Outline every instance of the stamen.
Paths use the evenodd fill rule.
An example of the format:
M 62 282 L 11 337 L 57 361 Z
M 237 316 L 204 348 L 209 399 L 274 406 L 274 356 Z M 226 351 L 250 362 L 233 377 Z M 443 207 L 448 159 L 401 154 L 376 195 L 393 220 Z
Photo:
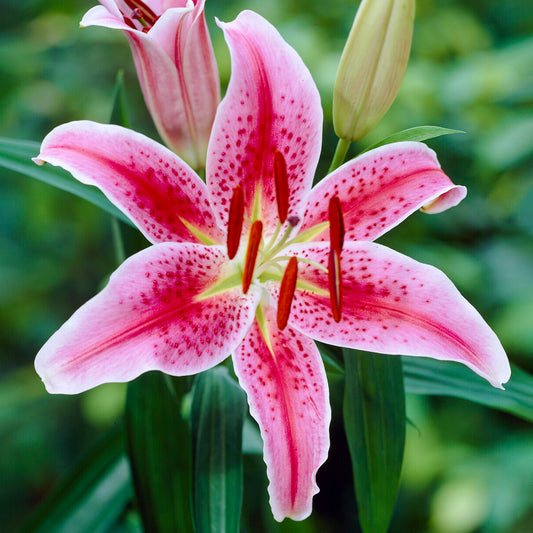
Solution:
M 143 27 L 143 31 L 147 26 L 148 28 L 148 24 L 143 17 L 143 15 L 140 9 L 138 8 L 137 8 L 132 11 L 131 16 L 132 19 L 137 20 Z
M 131 19 L 123 15 L 124 22 L 133 29 L 136 29 L 136 27 L 135 25 Z
M 279 218 L 282 224 L 285 222 L 288 212 L 289 192 L 288 183 L 287 168 L 285 159 L 283 155 L 280 151 L 276 150 L 274 154 L 274 175 L 276 191 L 276 196 Z
M 277 313 L 277 324 L 279 329 L 283 330 L 287 325 L 296 286 L 297 278 L 298 262 L 297 258 L 293 256 L 289 261 L 281 282 Z
M 340 322 L 342 309 L 342 277 L 340 259 L 340 252 L 332 248 L 329 253 L 328 274 L 328 279 L 330 299 L 330 305 L 335 322 Z
M 134 11 L 138 9 L 142 13 L 142 18 L 150 24 L 148 25 L 153 25 L 159 17 L 141 0 L 124 0 L 125 4 L 129 7 Z
M 261 241 L 263 225 L 261 221 L 255 221 L 252 225 L 250 231 L 247 251 L 246 254 L 244 269 L 242 280 L 242 287 L 245 294 L 248 292 L 252 280 L 259 247 Z
M 343 247 L 344 237 L 344 228 L 343 217 L 339 197 L 335 196 L 330 199 L 329 204 L 330 237 L 330 241 L 331 249 L 334 250 L 340 254 Z
M 242 187 L 239 184 L 234 190 L 230 205 L 228 222 L 227 245 L 228 255 L 229 259 L 233 259 L 237 253 L 239 247 L 243 223 L 244 213 L 244 195 Z

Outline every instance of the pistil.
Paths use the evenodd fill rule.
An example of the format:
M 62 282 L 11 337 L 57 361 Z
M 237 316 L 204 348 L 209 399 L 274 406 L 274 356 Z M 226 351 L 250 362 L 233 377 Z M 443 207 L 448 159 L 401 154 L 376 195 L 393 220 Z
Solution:
M 230 205 L 229 214 L 227 240 L 227 250 L 229 259 L 233 259 L 237 253 L 239 247 L 244 217 L 244 195 L 242 187 L 240 185 L 235 188 Z
M 297 279 L 298 261 L 296 257 L 292 256 L 289 260 L 288 264 L 281 281 L 277 313 L 277 324 L 279 329 L 283 330 L 287 325 L 296 286 Z
M 242 280 L 242 286 L 245 295 L 248 291 L 252 281 L 257 257 L 260 243 L 261 242 L 263 226 L 262 222 L 257 220 L 251 225 L 248 243 Z

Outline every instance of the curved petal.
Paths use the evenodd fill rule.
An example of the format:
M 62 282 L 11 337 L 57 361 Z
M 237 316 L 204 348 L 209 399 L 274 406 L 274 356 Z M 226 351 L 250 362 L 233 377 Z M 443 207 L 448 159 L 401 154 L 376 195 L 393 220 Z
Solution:
M 328 206 L 330 197 L 338 196 L 341 203 L 347 240 L 357 240 L 372 241 L 398 224 L 416 210 L 430 204 L 425 210 L 434 213 L 441 211 L 458 204 L 466 195 L 466 187 L 455 186 L 441 169 L 434 152 L 425 145 L 417 142 L 401 142 L 383 146 L 370 151 L 343 165 L 314 187 L 309 196 L 301 232 L 315 225 L 328 220 Z M 320 241 L 329 240 L 329 228 L 313 239 Z
M 328 400 L 328 387 L 322 360 L 313 341 L 290 327 L 280 331 L 277 327 L 273 310 L 269 308 L 266 313 L 264 328 L 267 340 L 256 321 L 233 357 L 236 374 L 243 389 L 247 392 L 251 415 L 258 421 L 264 443 L 264 457 L 270 482 L 269 489 L 271 507 L 276 520 L 280 521 L 287 517 L 297 520 L 305 519 L 311 513 L 312 497 L 319 491 L 315 479 L 317 470 L 326 459 L 329 446 L 328 429 L 331 415 Z
M 50 338 L 37 355 L 35 365 L 49 392 L 69 394 L 78 393 L 106 382 L 125 382 L 133 379 L 145 371 L 158 369 L 172 375 L 186 375 L 193 374 L 214 366 L 228 356 L 239 344 L 252 324 L 259 298 L 259 291 L 253 288 L 244 296 L 240 287 L 210 296 L 200 296 L 227 272 L 228 265 L 224 249 L 193 244 L 162 243 L 150 247 L 129 258 L 113 273 L 107 286 L 97 295 L 83 306 Z
M 289 321 L 290 325 L 315 339 L 336 345 L 383 353 L 432 357 L 436 359 L 462 362 L 496 387 L 500 387 L 510 378 L 510 369 L 507 357 L 497 337 L 475 309 L 465 300 L 447 277 L 436 268 L 423 264 L 375 243 L 345 243 L 341 258 L 343 303 L 342 320 L 338 323 L 334 322 L 330 308 L 327 273 L 309 264 L 301 263 L 298 280 L 316 287 L 316 291 L 296 289 Z M 324 266 L 328 264 L 329 244 L 293 246 L 288 253 L 309 259 Z
M 102 5 L 93 7 L 85 14 L 80 22 L 80 27 L 96 26 L 100 26 L 114 29 L 127 30 L 132 30 L 124 21 L 120 13 L 114 4 L 107 8 Z
M 227 92 L 217 112 L 208 151 L 206 173 L 210 197 L 220 224 L 227 224 L 229 205 L 235 187 L 240 184 L 245 194 L 246 211 L 245 218 L 262 220 L 268 234 L 272 233 L 278 222 L 275 186 L 273 174 L 274 154 L 276 150 L 283 154 L 286 162 L 289 191 L 289 216 L 301 216 L 303 209 L 303 199 L 310 189 L 320 150 L 322 122 L 322 113 L 319 94 L 309 72 L 298 55 L 282 38 L 275 28 L 258 15 L 250 11 L 243 11 L 233 23 L 219 25 L 224 31 L 231 55 L 232 73 Z
M 157 44 L 171 60 L 177 75 L 177 83 L 175 88 L 161 87 L 165 80 L 158 77 L 163 73 L 157 69 L 158 65 L 151 64 L 158 50 L 148 50 L 149 44 L 139 41 L 138 46 L 136 64 L 141 65 L 146 77 L 143 91 L 150 94 L 152 109 L 158 107 L 157 114 L 163 114 L 159 119 L 168 122 L 169 107 L 179 106 L 180 122 L 175 127 L 185 128 L 189 143 L 196 148 L 195 161 L 191 163 L 196 168 L 204 168 L 208 142 L 216 111 L 220 98 L 219 77 L 214 54 L 203 11 L 205 0 L 200 0 L 195 5 L 188 7 L 168 9 L 164 12 L 147 35 L 153 44 Z M 179 101 L 164 99 L 170 97 L 162 94 L 171 90 L 179 91 Z M 178 148 L 175 139 L 171 145 L 181 154 L 182 148 Z M 148 53 L 147 59 L 141 56 Z M 184 145 L 185 139 L 179 142 Z
M 224 243 L 224 233 L 217 226 L 208 201 L 206 187 L 197 175 L 178 157 L 160 144 L 136 132 L 117 126 L 100 124 L 88 121 L 66 123 L 54 129 L 43 141 L 39 156 L 34 160 L 38 163 L 47 162 L 64 168 L 82 183 L 98 186 L 117 207 L 132 219 L 151 242 L 177 241 L 214 243 Z

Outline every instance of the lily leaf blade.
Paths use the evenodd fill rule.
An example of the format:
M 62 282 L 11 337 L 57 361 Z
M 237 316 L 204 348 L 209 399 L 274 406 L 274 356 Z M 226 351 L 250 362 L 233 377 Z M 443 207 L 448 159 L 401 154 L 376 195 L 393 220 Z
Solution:
M 148 372 L 129 384 L 126 408 L 126 428 L 128 453 L 131 465 L 136 497 L 144 528 L 147 533 L 193 533 L 193 526 L 191 507 L 191 479 L 192 465 L 189 428 L 181 413 L 182 398 L 187 391 L 185 378 L 173 378 L 159 372 Z
M 70 174 L 60 168 L 49 165 L 38 166 L 31 160 L 39 154 L 40 144 L 36 142 L 4 138 L 0 138 L 0 167 L 13 171 L 38 180 L 75 195 L 86 200 L 123 221 L 133 226 L 132 222 L 99 191 L 95 188 L 83 184 L 74 179 Z
M 441 136 L 446 135 L 460 133 L 465 133 L 464 131 L 440 127 L 438 126 L 418 126 L 398 132 L 387 137 L 365 149 L 362 153 L 366 152 L 384 145 L 398 142 L 409 141 L 416 141 L 420 142 Z
M 191 411 L 191 426 L 193 438 L 194 472 L 194 508 L 196 533 L 238 533 L 242 503 L 243 487 L 242 440 L 246 403 L 244 392 L 230 376 L 226 368 L 218 367 L 198 375 L 194 383 Z
M 393 356 L 368 354 L 345 348 L 345 389 L 343 411 L 345 429 L 351 458 L 360 525 L 364 533 L 386 533 L 393 513 L 398 491 L 405 441 L 405 399 L 401 359 Z
M 20 530 L 23 533 L 68 533 L 72 531 L 79 533 L 103 533 L 109 530 L 120 516 L 133 496 L 130 469 L 125 455 L 123 437 L 123 428 L 121 424 L 107 434 L 80 462 L 75 465 L 69 474 L 34 511 Z

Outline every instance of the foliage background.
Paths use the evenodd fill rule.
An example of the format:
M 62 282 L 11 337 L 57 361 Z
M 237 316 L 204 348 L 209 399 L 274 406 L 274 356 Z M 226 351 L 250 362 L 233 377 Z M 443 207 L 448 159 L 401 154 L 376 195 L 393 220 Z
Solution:
M 415 215 L 380 241 L 445 271 L 494 328 L 514 363 L 533 373 L 533 11 L 529 0 L 418 0 L 412 56 L 399 97 L 384 120 L 359 148 L 401 129 L 430 123 L 468 132 L 428 142 L 453 180 L 469 187 L 469 196 L 459 207 L 438 216 Z M 88 203 L 35 181 L 4 170 L 0 171 L 0 522 L 7 531 L 16 530 L 38 503 L 104 432 L 122 417 L 125 385 L 107 385 L 74 397 L 47 395 L 32 367 L 33 356 L 51 333 L 101 286 L 115 265 L 109 217 Z M 407 444 L 401 491 L 391 531 L 440 533 L 530 533 L 533 529 L 533 434 L 531 426 L 518 418 L 458 399 L 408 395 Z M 77 118 L 108 122 L 117 70 L 123 68 L 134 128 L 157 138 L 141 98 L 126 40 L 119 32 L 96 28 L 78 29 L 82 14 L 94 4 L 88 0 L 3 0 L 0 27 L 0 136 L 39 141 L 55 126 Z M 274 23 L 307 63 L 321 91 L 326 117 L 323 162 L 317 177 L 323 176 L 336 144 L 330 122 L 333 83 L 338 60 L 356 9 L 355 1 L 285 0 L 207 0 L 207 14 L 224 85 L 229 78 L 229 58 L 220 32 L 212 22 L 214 16 L 231 21 L 242 8 L 254 9 Z M 251 531 L 356 531 L 356 513 L 347 451 L 340 423 L 341 386 L 331 382 L 334 417 L 330 458 L 317 477 L 322 491 L 315 499 L 315 513 L 304 523 L 285 522 L 280 528 L 271 521 L 265 502 L 245 498 L 244 527 Z M 245 495 L 264 495 L 264 468 L 260 458 L 248 457 L 245 466 Z M 130 508 L 113 531 L 138 531 L 138 518 Z M 251 515 L 261 507 L 261 520 Z

